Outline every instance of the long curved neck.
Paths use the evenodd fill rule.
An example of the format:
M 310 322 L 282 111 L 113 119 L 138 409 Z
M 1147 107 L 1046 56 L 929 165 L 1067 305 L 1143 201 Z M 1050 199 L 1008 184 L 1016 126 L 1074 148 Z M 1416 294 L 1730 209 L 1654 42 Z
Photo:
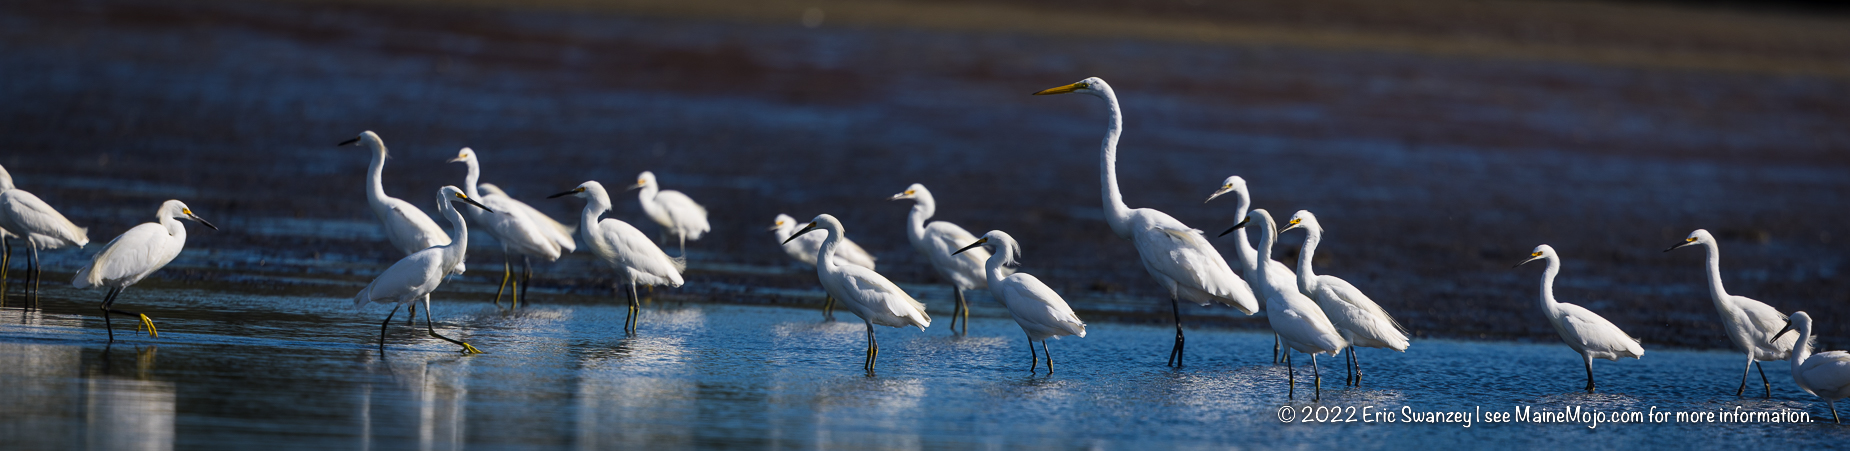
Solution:
M 1235 232 L 1238 242 L 1235 248 L 1235 253 L 1246 271 L 1256 271 L 1258 267 L 1257 250 L 1251 245 L 1246 228 L 1242 227 Z M 1236 213 L 1235 218 L 1247 218 L 1251 203 L 1250 198 L 1245 191 L 1238 192 Z
M 183 240 L 186 236 L 186 231 L 181 221 L 174 216 L 163 212 L 158 218 L 158 222 L 168 233 L 171 236 L 177 237 Z
M 373 153 L 369 168 L 367 186 L 369 201 L 374 202 L 383 202 L 386 196 L 382 186 L 382 174 L 387 154 L 387 150 L 383 143 L 373 140 L 366 140 Z
M 1000 240 L 991 240 L 992 243 L 996 243 L 996 252 L 989 257 L 985 264 L 985 274 L 990 287 L 996 287 L 1000 286 L 1001 281 L 1007 275 L 1002 271 L 1006 261 L 1017 252 L 1012 243 Z
M 451 243 L 443 247 L 444 268 L 450 268 L 463 261 L 467 247 L 468 231 L 464 219 L 451 202 L 442 199 L 439 205 L 441 214 L 451 223 L 452 227 L 450 234 Z
M 1268 219 L 1262 222 L 1258 220 L 1250 221 L 1258 224 L 1261 228 L 1260 233 L 1261 235 L 1256 264 L 1260 282 L 1268 280 L 1267 272 L 1272 251 L 1276 240 L 1276 234 L 1272 232 L 1273 227 Z M 1271 291 L 1275 291 L 1275 287 L 1269 283 L 1261 283 L 1262 286 L 1253 287 L 1261 300 L 1262 307 L 1268 311 L 1273 303 L 1266 299 Z
M 828 235 L 824 240 L 818 251 L 817 260 L 817 267 L 819 271 L 824 272 L 834 271 L 835 267 L 835 250 L 843 238 L 844 233 L 844 229 L 837 225 L 828 225 L 823 229 L 827 231 Z
M 1114 94 L 1108 91 L 1103 96 L 1109 105 L 1110 121 L 1107 134 L 1103 141 L 1100 160 L 1101 166 L 1103 209 L 1106 221 L 1115 234 L 1125 239 L 1132 239 L 1130 223 L 1130 210 L 1123 201 L 1118 184 L 1115 167 L 1117 147 L 1122 128 L 1122 116 L 1120 106 Z
M 1553 295 L 1553 284 L 1560 268 L 1560 259 L 1554 255 L 1550 255 L 1546 258 L 1547 266 L 1544 272 L 1541 290 L 1540 303 L 1545 312 L 1552 311 L 1554 306 L 1557 302 Z
M 1793 372 L 1798 373 L 1800 368 L 1811 355 L 1812 351 L 1810 346 L 1811 338 L 1811 325 L 1807 323 L 1794 325 L 1799 336 L 1790 356 L 1790 360 Z
M 611 203 L 607 195 L 600 191 L 592 191 L 586 198 L 586 206 L 582 209 L 579 229 L 583 239 L 589 242 L 597 242 L 603 235 L 600 231 L 599 217 L 611 208 Z M 593 250 L 601 249 L 601 246 L 591 246 Z
M 1319 226 L 1306 227 L 1306 237 L 1303 247 L 1300 251 L 1297 266 L 1299 289 L 1305 292 L 1310 292 L 1312 284 L 1316 277 L 1312 269 L 1314 253 L 1321 239 L 1322 232 Z
M 908 216 L 908 238 L 915 246 L 922 242 L 925 238 L 924 226 L 927 220 L 935 214 L 935 199 L 928 193 L 920 193 L 914 198 L 915 204 Z
M 465 183 L 462 187 L 466 194 L 479 202 L 481 198 L 477 186 L 479 179 L 479 165 L 477 159 L 472 156 L 464 161 L 467 167 L 467 171 L 465 179 Z
M 1724 301 L 1729 297 L 1724 288 L 1719 267 L 1720 263 L 1719 248 L 1717 244 L 1711 242 L 1704 243 L 1707 250 L 1706 268 L 1712 296 L 1718 308 L 1727 309 L 1729 305 Z

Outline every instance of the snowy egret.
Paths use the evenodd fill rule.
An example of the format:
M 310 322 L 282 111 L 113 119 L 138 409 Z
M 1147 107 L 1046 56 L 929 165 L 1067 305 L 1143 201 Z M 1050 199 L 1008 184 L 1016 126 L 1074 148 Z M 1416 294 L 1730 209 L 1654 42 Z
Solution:
M 342 142 L 338 146 L 363 145 L 371 149 L 373 153 L 368 172 L 367 187 L 367 200 L 376 217 L 380 220 L 386 236 L 393 245 L 407 255 L 435 246 L 447 245 L 451 240 L 432 219 L 412 204 L 386 195 L 382 186 L 382 173 L 387 153 L 387 149 L 380 138 L 371 131 L 364 131 L 359 136 Z M 461 274 L 466 267 L 460 261 L 451 274 Z
M 794 234 L 797 226 L 794 218 L 780 212 L 770 229 L 786 253 L 792 257 L 813 267 L 816 263 L 815 257 L 825 238 L 820 235 L 806 235 L 795 240 L 785 241 Z M 841 245 L 836 252 L 836 256 L 842 258 L 844 263 L 859 265 L 874 270 L 876 258 L 852 241 L 844 239 Z M 824 317 L 833 320 L 832 312 L 834 303 L 833 298 L 825 296 Z
M 1320 242 L 1323 231 L 1315 216 L 1310 211 L 1298 210 L 1281 232 L 1301 228 L 1306 229 L 1306 240 L 1299 254 L 1298 269 L 1298 289 L 1316 301 L 1333 323 L 1350 343 L 1348 362 L 1352 374 L 1346 382 L 1359 387 L 1361 376 L 1355 346 L 1389 349 L 1404 352 L 1410 344 L 1403 328 L 1383 309 L 1353 285 L 1337 277 L 1314 274 L 1312 264 L 1316 248 Z
M 1313 365 L 1314 401 L 1320 400 L 1320 369 L 1315 361 L 1318 354 L 1340 355 L 1349 343 L 1318 304 L 1292 286 L 1284 286 L 1268 283 L 1259 287 L 1268 322 L 1288 348 L 1311 355 Z M 1260 244 L 1258 248 L 1258 258 L 1269 261 L 1277 238 L 1276 223 L 1265 209 L 1255 209 L 1248 213 L 1248 217 L 1232 227 L 1238 229 L 1255 222 L 1260 226 Z M 1288 378 L 1288 396 L 1295 397 L 1295 368 L 1287 358 Z M 1271 264 L 1257 264 L 1262 280 L 1270 280 Z
M 466 193 L 454 186 L 445 186 L 439 189 L 437 198 L 439 211 L 452 225 L 450 243 L 421 250 L 394 263 L 355 296 L 354 300 L 356 308 L 372 303 L 390 303 L 395 305 L 381 326 L 380 351 L 384 351 L 386 330 L 399 307 L 423 301 L 428 335 L 462 346 L 462 353 L 473 354 L 481 352 L 468 343 L 450 338 L 435 332 L 430 313 L 429 294 L 439 286 L 450 270 L 465 260 L 468 237 L 468 230 L 464 219 L 451 202 L 458 201 L 487 210 L 492 210 L 475 201 Z
M 996 250 L 986 261 L 985 274 L 988 287 L 995 298 L 1004 304 L 1014 319 L 1028 337 L 1028 347 L 1031 352 L 1031 374 L 1035 369 L 1034 341 L 1039 340 L 1045 355 L 1049 374 L 1053 373 L 1051 353 L 1047 348 L 1046 339 L 1069 335 L 1083 338 L 1086 334 L 1085 325 L 1058 293 L 1032 275 L 1024 273 L 1007 274 L 1003 270 L 1005 265 L 1012 265 L 1020 255 L 1020 245 L 1008 234 L 999 230 L 992 230 L 976 241 L 955 252 L 962 253 L 976 249 L 986 244 L 993 244 Z
M 1665 252 L 1688 246 L 1700 244 L 1707 248 L 1708 256 L 1706 265 L 1712 299 L 1722 320 L 1725 334 L 1733 345 L 1747 355 L 1747 366 L 1759 368 L 1758 361 L 1776 361 L 1788 358 L 1798 338 L 1794 337 L 1777 340 L 1773 339 L 1775 332 L 1785 325 L 1786 316 L 1767 304 L 1746 297 L 1729 295 L 1723 287 L 1719 267 L 1719 250 L 1717 242 L 1706 230 L 1698 229 L 1689 234 L 1685 241 L 1669 248 Z M 1744 367 L 1741 383 L 1737 390 L 1737 397 L 1744 393 L 1750 368 Z M 1766 392 L 1766 397 L 1770 399 L 1770 385 L 1761 367 L 1760 372 Z
M 626 222 L 612 218 L 601 220 L 597 218 L 612 207 L 604 186 L 595 181 L 587 181 L 572 190 L 549 196 L 553 198 L 572 196 L 586 199 L 587 203 L 581 213 L 579 230 L 583 244 L 608 265 L 619 271 L 630 286 L 628 316 L 624 325 L 626 334 L 635 334 L 639 311 L 639 302 L 636 288 L 638 284 L 678 287 L 684 283 L 681 273 L 685 268 L 684 260 L 669 257 L 644 234 Z M 615 291 L 623 291 L 619 285 Z
M 547 237 L 559 245 L 564 253 L 576 252 L 576 241 L 573 237 L 576 233 L 576 228 L 560 222 L 529 205 L 510 196 L 496 185 L 480 181 L 476 185 L 483 198 L 505 198 L 508 205 L 518 209 L 540 224 Z
M 1554 297 L 1552 287 L 1560 266 L 1559 257 L 1551 246 L 1544 244 L 1535 248 L 1531 258 L 1514 266 L 1518 266 L 1538 260 L 1546 260 L 1547 266 L 1543 276 L 1540 299 L 1541 309 L 1564 342 L 1583 356 L 1587 375 L 1587 393 L 1595 393 L 1595 386 L 1592 369 L 1592 359 L 1599 358 L 1615 361 L 1622 357 L 1640 358 L 1644 352 L 1641 342 L 1625 333 L 1606 319 L 1578 305 L 1557 302 Z
M 641 205 L 648 216 L 663 228 L 663 237 L 673 234 L 679 241 L 679 255 L 685 259 L 685 242 L 689 240 L 697 240 L 710 229 L 705 208 L 686 195 L 678 191 L 660 189 L 652 172 L 644 171 L 638 175 L 638 181 L 627 189 L 632 190 L 640 189 L 639 198 Z
M 839 263 L 835 252 L 845 238 L 844 229 L 836 217 L 822 213 L 785 241 L 789 241 L 813 230 L 824 230 L 829 234 L 817 254 L 817 271 L 820 282 L 828 295 L 838 300 L 865 323 L 868 345 L 864 367 L 869 375 L 873 375 L 879 349 L 873 327 L 879 325 L 899 328 L 915 326 L 922 330 L 929 327 L 931 320 L 925 309 L 925 305 L 917 301 L 889 280 L 870 269 L 856 265 Z
M 1850 353 L 1843 351 L 1831 351 L 1812 354 L 1813 339 L 1811 326 L 1813 322 L 1807 313 L 1800 311 L 1791 315 L 1786 326 L 1775 334 L 1775 338 L 1796 330 L 1798 334 L 1795 346 L 1790 356 L 1794 381 L 1803 390 L 1826 400 L 1833 414 L 1833 420 L 1841 425 L 1841 420 L 1834 406 L 1834 401 L 1850 396 Z
M 935 200 L 931 193 L 921 184 L 914 183 L 903 192 L 890 196 L 888 200 L 914 199 L 915 203 L 908 216 L 907 238 L 914 248 L 925 257 L 940 277 L 952 285 L 955 303 L 950 326 L 953 333 L 959 333 L 957 326 L 959 315 L 963 316 L 965 325 L 963 333 L 967 333 L 967 303 L 963 290 L 988 288 L 984 273 L 984 263 L 991 256 L 987 250 L 975 249 L 958 256 L 955 251 L 966 243 L 977 241 L 976 237 L 961 227 L 945 221 L 926 222 L 935 212 Z
M 463 189 L 474 201 L 488 206 L 484 209 L 468 208 L 461 209 L 466 218 L 474 222 L 502 244 L 504 255 L 504 277 L 499 286 L 494 302 L 497 306 L 503 290 L 513 281 L 512 305 L 518 307 L 530 283 L 532 274 L 531 259 L 538 258 L 545 262 L 557 261 L 562 252 L 562 247 L 553 239 L 547 236 L 548 226 L 531 217 L 513 199 L 503 196 L 490 198 L 481 196 L 476 188 L 480 173 L 479 157 L 475 151 L 465 147 L 460 150 L 457 156 L 447 162 L 463 162 L 467 169 Z M 521 280 L 514 281 L 510 262 L 515 254 L 521 256 L 523 271 Z
M 1103 207 L 1105 220 L 1116 235 L 1133 242 L 1145 268 L 1171 295 L 1172 308 L 1176 322 L 1176 336 L 1168 364 L 1181 367 L 1185 340 L 1179 315 L 1179 300 L 1186 300 L 1204 305 L 1214 302 L 1232 306 L 1249 315 L 1258 310 L 1257 301 L 1250 287 L 1238 277 L 1202 234 L 1170 216 L 1154 209 L 1142 208 L 1133 210 L 1126 206 L 1119 191 L 1115 169 L 1116 147 L 1122 128 L 1121 110 L 1112 89 L 1104 80 L 1094 77 L 1071 84 L 1039 91 L 1033 95 L 1050 95 L 1078 92 L 1092 95 L 1107 102 L 1110 114 L 1107 132 L 1100 151 Z
M 1271 283 L 1283 290 L 1296 288 L 1296 277 L 1289 267 L 1284 264 L 1268 258 L 1264 260 L 1270 266 L 1265 273 L 1271 279 L 1260 279 L 1259 275 L 1257 251 L 1251 244 L 1244 228 L 1234 227 L 1222 232 L 1219 237 L 1238 231 L 1235 253 L 1241 268 L 1241 274 L 1248 287 L 1256 292 L 1259 286 L 1265 283 Z M 1221 186 L 1206 199 L 1204 203 L 1228 193 L 1237 194 L 1236 217 L 1246 219 L 1251 203 L 1246 181 L 1238 175 L 1226 178 Z M 1275 334 L 1273 363 L 1277 363 L 1289 353 L 1281 357 L 1279 337 Z M 1263 296 L 1254 296 L 1263 304 Z
M 28 305 L 36 305 L 38 284 L 42 276 L 41 262 L 37 254 L 40 249 L 51 250 L 68 246 L 85 247 L 89 241 L 86 228 L 78 227 L 34 194 L 15 188 L 11 177 L 4 167 L 0 167 L 0 236 L 0 251 L 4 257 L 0 257 L 0 305 L 4 305 L 6 288 L 7 268 L 10 264 L 11 245 L 5 238 L 20 238 L 26 242 L 28 261 L 27 278 L 25 282 Z
M 152 320 L 144 314 L 113 309 L 113 304 L 121 292 L 172 261 L 183 249 L 188 234 L 179 219 L 193 220 L 217 231 L 215 226 L 197 216 L 183 203 L 177 200 L 166 200 L 157 211 L 157 222 L 139 224 L 111 241 L 93 257 L 91 263 L 77 271 L 72 286 L 81 289 L 106 286 L 110 288 L 101 306 L 109 338 L 113 343 L 113 331 L 110 324 L 110 315 L 115 314 L 137 317 L 152 337 L 158 337 Z

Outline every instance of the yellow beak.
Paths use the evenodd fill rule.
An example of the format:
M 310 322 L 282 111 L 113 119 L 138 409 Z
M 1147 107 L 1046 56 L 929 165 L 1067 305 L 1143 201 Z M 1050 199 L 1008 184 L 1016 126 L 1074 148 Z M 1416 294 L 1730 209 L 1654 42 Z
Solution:
M 1032 95 L 1046 95 L 1063 94 L 1073 92 L 1083 87 L 1082 83 L 1074 83 L 1072 84 L 1046 89 L 1035 93 Z

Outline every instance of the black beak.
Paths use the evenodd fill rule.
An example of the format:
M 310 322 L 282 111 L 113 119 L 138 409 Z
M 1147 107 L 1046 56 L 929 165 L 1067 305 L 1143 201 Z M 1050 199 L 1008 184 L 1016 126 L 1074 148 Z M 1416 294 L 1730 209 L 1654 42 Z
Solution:
M 582 191 L 576 189 L 548 196 L 549 199 L 556 198 L 578 194 L 578 193 Z
M 1785 327 L 1775 334 L 1770 341 L 1779 339 L 1783 335 L 1792 331 L 1792 325 L 1790 319 L 1787 319 Z
M 209 222 L 195 215 L 187 215 L 193 220 L 198 222 L 205 226 L 214 230 L 219 230 L 218 228 Z
M 349 139 L 337 144 L 337 146 L 346 146 L 351 145 L 356 143 L 361 139 L 357 135 L 356 137 Z
M 1523 261 L 1517 264 L 1512 266 L 1512 269 L 1537 260 L 1544 257 L 1537 256 Z
M 979 247 L 987 243 L 987 238 L 983 238 L 952 253 L 952 255 L 957 255 L 962 253 L 968 250 Z
M 1232 232 L 1245 226 L 1251 220 L 1250 216 L 1241 221 L 1235 225 L 1224 231 L 1216 236 L 1224 236 Z
M 816 222 L 810 222 L 806 227 L 795 233 L 794 233 L 780 244 L 786 244 L 790 241 L 803 234 L 818 228 Z
M 469 204 L 479 208 L 490 213 L 494 213 L 494 211 L 470 198 L 466 197 L 460 197 L 459 199 Z
M 1664 250 L 1664 252 L 1668 252 L 1676 249 L 1690 245 L 1696 243 L 1693 241 L 1685 241 L 1687 242 L 1680 243 Z

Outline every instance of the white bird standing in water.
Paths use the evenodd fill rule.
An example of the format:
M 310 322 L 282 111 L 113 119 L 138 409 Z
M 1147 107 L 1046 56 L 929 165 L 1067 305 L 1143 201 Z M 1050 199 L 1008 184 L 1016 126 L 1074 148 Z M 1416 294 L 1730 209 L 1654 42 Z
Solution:
M 382 174 L 387 153 L 387 149 L 380 138 L 372 131 L 364 131 L 358 137 L 341 142 L 339 146 L 359 144 L 370 148 L 373 154 L 369 167 L 366 186 L 368 204 L 381 223 L 385 234 L 393 246 L 409 255 L 427 248 L 450 244 L 450 239 L 432 219 L 410 203 L 386 195 L 382 186 Z M 463 262 L 458 262 L 457 267 L 452 270 L 451 274 L 462 274 L 465 268 Z
M 4 304 L 10 262 L 11 244 L 5 238 L 19 238 L 25 240 L 28 253 L 28 270 L 25 284 L 27 293 L 27 305 L 36 305 L 38 283 L 42 275 L 41 262 L 37 254 L 40 249 L 51 250 L 68 246 L 85 247 L 89 241 L 86 228 L 79 227 L 32 193 L 15 188 L 11 177 L 4 167 L 0 167 L 0 306 Z
M 91 263 L 78 271 L 73 280 L 73 287 L 80 289 L 103 287 L 110 288 L 101 306 L 110 341 L 114 341 L 110 320 L 112 314 L 137 317 L 151 337 L 157 337 L 157 331 L 151 319 L 144 314 L 114 309 L 113 304 L 121 292 L 172 261 L 184 249 L 187 233 L 179 219 L 189 219 L 216 230 L 215 226 L 193 214 L 185 204 L 177 200 L 166 200 L 157 211 L 157 222 L 139 224 L 112 240 L 92 259 Z
M 1587 375 L 1586 392 L 1595 393 L 1595 386 L 1592 369 L 1592 360 L 1598 358 L 1616 361 L 1622 357 L 1641 358 L 1644 351 L 1639 341 L 1625 333 L 1606 319 L 1580 306 L 1556 301 L 1552 290 L 1553 282 L 1559 270 L 1560 260 L 1552 246 L 1544 244 L 1535 248 L 1531 258 L 1515 265 L 1519 266 L 1533 261 L 1546 259 L 1547 266 L 1543 276 L 1540 299 L 1541 309 L 1564 342 L 1583 356 Z
M 780 213 L 774 220 L 773 224 L 768 230 L 772 231 L 784 251 L 794 259 L 812 266 L 816 265 L 816 255 L 825 239 L 823 235 L 805 235 L 797 239 L 787 241 L 796 231 L 796 221 L 792 217 Z M 876 258 L 851 240 L 844 239 L 841 246 L 836 250 L 836 256 L 842 259 L 844 263 L 859 265 L 874 270 Z M 825 296 L 824 317 L 833 320 L 832 312 L 834 304 L 834 298 Z
M 931 320 L 923 305 L 886 278 L 868 268 L 839 262 L 835 252 L 845 238 L 843 227 L 835 217 L 822 213 L 786 241 L 793 240 L 807 232 L 820 229 L 827 231 L 828 235 L 817 255 L 817 272 L 821 284 L 829 296 L 840 301 L 850 311 L 865 321 L 868 344 L 864 368 L 870 376 L 874 373 L 879 349 L 873 327 L 877 325 L 896 327 L 917 326 L 921 331 L 930 326 Z
M 988 287 L 994 297 L 1005 305 L 1012 317 L 1027 335 L 1031 358 L 1031 374 L 1035 368 L 1034 341 L 1039 340 L 1045 355 L 1049 374 L 1053 373 L 1051 353 L 1047 348 L 1046 339 L 1069 335 L 1083 338 L 1086 334 L 1085 325 L 1058 293 L 1032 275 L 1024 273 L 1007 274 L 1003 270 L 1005 266 L 1014 264 L 1020 253 L 1020 246 L 1011 236 L 1001 230 L 992 230 L 973 243 L 958 250 L 957 253 L 963 253 L 987 244 L 993 244 L 997 249 L 986 261 L 985 274 Z
M 1282 290 L 1296 289 L 1296 276 L 1288 266 L 1269 258 L 1263 259 L 1270 267 L 1263 273 L 1270 279 L 1261 279 L 1259 270 L 1257 266 L 1260 262 L 1257 251 L 1250 243 L 1245 228 L 1235 227 L 1222 232 L 1219 237 L 1238 231 L 1235 252 L 1237 260 L 1236 264 L 1241 267 L 1241 274 L 1248 287 L 1257 294 L 1263 284 L 1270 283 Z M 1236 194 L 1236 217 L 1246 220 L 1251 205 L 1251 201 L 1246 181 L 1238 175 L 1226 178 L 1221 186 L 1206 199 L 1204 203 L 1228 193 Z M 1279 339 L 1276 333 L 1273 354 L 1273 363 L 1277 363 L 1282 359 L 1288 358 L 1288 352 L 1281 355 L 1281 348 Z M 1263 304 L 1264 296 L 1254 296 Z
M 1106 222 L 1117 236 L 1131 241 L 1137 248 L 1144 267 L 1171 295 L 1173 313 L 1176 321 L 1176 335 L 1168 365 L 1181 367 L 1185 341 L 1179 314 L 1179 301 L 1184 300 L 1205 305 L 1214 302 L 1232 306 L 1249 315 L 1258 310 L 1259 306 L 1251 288 L 1235 274 L 1221 256 L 1200 232 L 1159 211 L 1146 208 L 1132 210 L 1126 206 L 1119 191 L 1115 169 L 1116 145 L 1122 129 L 1122 114 L 1117 100 L 1109 85 L 1094 76 L 1073 84 L 1038 91 L 1034 95 L 1083 93 L 1095 96 L 1107 102 L 1110 115 L 1107 133 L 1103 141 L 1100 154 L 1103 204 Z
M 710 230 L 706 209 L 686 195 L 678 191 L 660 189 L 652 172 L 645 171 L 638 175 L 637 183 L 627 188 L 631 190 L 640 189 L 639 198 L 642 208 L 651 219 L 663 228 L 664 239 L 671 234 L 679 240 L 679 258 L 686 258 L 685 242 L 691 240 L 699 240 L 703 234 Z
M 963 332 L 967 334 L 967 314 L 968 304 L 963 294 L 964 290 L 988 288 L 984 273 L 984 263 L 991 256 L 987 250 L 973 249 L 960 256 L 955 252 L 966 243 L 977 241 L 976 237 L 961 227 L 945 221 L 926 222 L 935 212 L 935 201 L 929 190 L 921 184 L 914 183 L 902 192 L 889 197 L 889 200 L 914 199 L 915 203 L 908 216 L 907 238 L 914 248 L 925 257 L 940 277 L 952 285 L 955 301 L 950 327 L 953 333 L 958 333 L 957 324 L 960 315 L 964 317 L 965 326 Z
M 1709 285 L 1713 302 L 1721 318 L 1725 334 L 1736 349 L 1745 353 L 1747 358 L 1737 396 L 1743 395 L 1747 383 L 1750 367 L 1759 368 L 1758 362 L 1787 360 L 1798 338 L 1774 339 L 1775 332 L 1786 325 L 1786 316 L 1767 304 L 1742 296 L 1729 295 L 1724 289 L 1719 268 L 1719 249 L 1717 243 L 1707 230 L 1699 229 L 1689 234 L 1685 241 L 1669 248 L 1665 252 L 1692 245 L 1704 245 L 1708 251 L 1706 265 Z M 1766 392 L 1766 397 L 1770 399 L 1770 384 L 1762 368 L 1760 372 Z
M 1795 348 L 1790 354 L 1793 379 L 1800 388 L 1827 401 L 1836 423 L 1842 423 L 1834 406 L 1835 401 L 1850 396 L 1850 353 L 1843 351 L 1831 351 L 1812 354 L 1813 339 L 1811 326 L 1813 320 L 1803 311 L 1792 314 L 1788 321 L 1788 325 L 1775 334 L 1776 339 L 1792 331 L 1798 331 Z
M 547 236 L 548 226 L 531 217 L 522 209 L 523 205 L 504 195 L 491 198 L 480 195 L 477 186 L 480 174 L 479 157 L 471 148 L 462 148 L 456 157 L 447 162 L 463 162 L 467 169 L 463 190 L 475 201 L 487 206 L 483 209 L 463 208 L 464 216 L 474 222 L 501 243 L 504 253 L 504 277 L 497 289 L 497 295 L 494 302 L 497 306 L 504 289 L 513 281 L 513 306 L 518 307 L 529 286 L 532 274 L 531 259 L 538 258 L 545 262 L 555 262 L 561 255 L 563 250 L 557 242 Z M 514 281 L 511 262 L 514 255 L 522 256 L 522 280 Z
M 546 236 L 558 245 L 564 253 L 576 252 L 576 241 L 573 237 L 576 233 L 576 228 L 562 223 L 525 203 L 509 196 L 505 191 L 490 183 L 480 182 L 476 184 L 482 198 L 490 199 L 497 198 L 505 198 L 508 205 L 519 210 L 540 224 Z
M 1338 355 L 1350 344 L 1335 326 L 1323 309 L 1293 286 L 1280 286 L 1268 283 L 1259 287 L 1268 322 L 1288 348 L 1311 355 L 1313 365 L 1314 401 L 1320 400 L 1320 369 L 1315 361 L 1318 354 Z M 1256 221 L 1260 227 L 1259 259 L 1270 261 L 1277 237 L 1276 224 L 1266 210 L 1256 209 L 1248 213 L 1248 217 L 1232 227 L 1238 229 Z M 1289 396 L 1295 397 L 1295 369 L 1287 358 Z M 1258 264 L 1262 280 L 1269 280 L 1273 264 Z
M 1316 301 L 1350 344 L 1349 355 L 1350 375 L 1346 383 L 1359 386 L 1361 375 L 1355 346 L 1389 349 L 1402 352 L 1410 345 L 1405 331 L 1386 311 L 1350 283 L 1333 276 L 1314 274 L 1312 266 L 1315 251 L 1321 240 L 1323 230 L 1313 213 L 1299 209 L 1281 232 L 1301 228 L 1307 232 L 1305 243 L 1298 256 L 1298 289 Z
M 437 194 L 439 213 L 452 223 L 451 243 L 421 250 L 394 263 L 354 297 L 356 308 L 372 303 L 389 303 L 395 306 L 381 326 L 380 351 L 384 352 L 385 334 L 392 318 L 400 307 L 423 301 L 428 333 L 433 337 L 461 345 L 465 354 L 481 353 L 476 348 L 467 343 L 435 333 L 430 314 L 429 294 L 438 288 L 450 270 L 465 260 L 469 232 L 464 219 L 451 202 L 458 201 L 488 210 L 456 186 L 443 186 Z
M 611 218 L 597 219 L 612 207 L 607 193 L 599 182 L 588 181 L 571 190 L 548 197 L 555 198 L 570 196 L 587 199 L 587 203 L 581 213 L 579 229 L 584 245 L 600 259 L 623 275 L 621 281 L 629 284 L 629 309 L 624 328 L 626 334 L 635 334 L 639 310 L 639 301 L 636 288 L 638 284 L 653 286 L 660 285 L 678 287 L 684 284 L 681 272 L 685 269 L 684 261 L 669 257 L 644 234 L 626 222 Z M 621 292 L 621 287 L 617 285 L 614 290 Z

